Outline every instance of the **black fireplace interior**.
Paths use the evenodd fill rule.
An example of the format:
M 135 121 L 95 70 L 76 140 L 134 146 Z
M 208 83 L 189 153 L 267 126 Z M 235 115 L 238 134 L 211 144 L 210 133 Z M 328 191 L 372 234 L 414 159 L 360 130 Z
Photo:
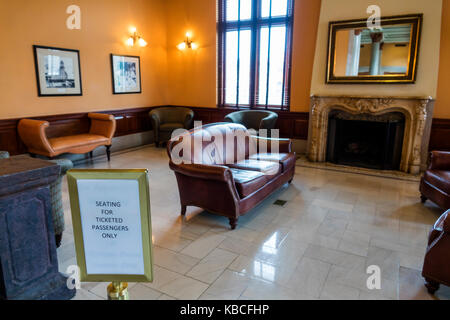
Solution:
M 353 115 L 343 111 L 334 111 L 330 113 L 329 122 L 327 154 L 327 161 L 338 164 L 382 170 L 399 170 L 401 158 L 403 143 L 405 123 L 405 116 L 401 113 L 395 112 L 377 116 L 366 114 Z

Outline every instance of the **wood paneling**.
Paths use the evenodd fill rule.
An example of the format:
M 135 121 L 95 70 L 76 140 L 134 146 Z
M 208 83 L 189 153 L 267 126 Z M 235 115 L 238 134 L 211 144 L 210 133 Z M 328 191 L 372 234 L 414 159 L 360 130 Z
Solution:
M 450 119 L 433 119 L 430 140 L 430 144 L 429 149 L 432 150 L 446 151 L 450 151 Z
M 148 131 L 152 129 L 150 120 L 148 114 L 151 110 L 158 107 L 128 109 L 109 111 L 100 111 L 104 113 L 112 114 L 116 117 L 117 123 L 116 137 Z M 47 132 L 49 137 L 64 136 L 87 132 L 89 131 L 90 121 L 87 113 L 77 113 L 79 114 L 57 115 L 31 118 L 35 119 L 50 121 L 50 126 Z M 280 137 L 306 140 L 308 136 L 308 128 L 309 114 L 304 112 L 296 112 L 278 111 L 279 118 L 276 127 L 280 129 Z M 0 120 L 0 150 L 8 151 L 13 155 L 22 154 L 27 152 L 26 148 L 21 141 L 17 131 L 17 126 L 20 119 L 12 119 L 8 120 Z M 450 119 L 434 119 L 431 133 L 430 150 L 450 150 Z M 205 124 L 217 122 L 223 122 L 225 116 L 230 113 L 236 111 L 235 109 L 225 108 L 212 108 L 190 107 L 194 112 L 196 121 L 201 121 Z
M 66 136 L 76 134 L 85 133 L 89 131 L 90 125 L 90 121 L 88 117 L 88 113 L 79 113 L 73 114 L 33 117 L 32 119 L 49 121 L 50 126 L 47 130 L 48 137 Z M 103 113 L 113 114 L 116 118 L 117 124 L 116 137 L 142 132 L 152 130 L 148 112 L 153 108 L 149 107 L 147 108 L 141 108 L 120 110 L 108 111 L 100 111 Z M 28 152 L 25 146 L 21 141 L 17 131 L 17 127 L 20 119 L 13 119 L 9 120 L 0 120 L 0 150 L 8 151 L 13 155 L 22 154 Z

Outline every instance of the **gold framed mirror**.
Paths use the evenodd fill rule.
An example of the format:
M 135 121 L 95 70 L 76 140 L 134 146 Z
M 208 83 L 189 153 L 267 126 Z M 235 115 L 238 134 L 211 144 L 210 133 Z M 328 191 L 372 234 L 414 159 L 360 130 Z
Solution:
M 422 13 L 402 16 L 381 17 L 379 28 L 369 28 L 366 19 L 339 21 L 329 22 L 329 28 L 326 84 L 411 84 L 416 82 L 418 58 L 423 17 Z

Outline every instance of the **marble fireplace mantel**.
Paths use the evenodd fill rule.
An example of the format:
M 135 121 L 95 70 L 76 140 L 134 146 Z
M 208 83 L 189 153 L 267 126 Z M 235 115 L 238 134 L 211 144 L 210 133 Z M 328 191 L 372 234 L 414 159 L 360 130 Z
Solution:
M 404 114 L 405 118 L 405 130 L 400 168 L 401 171 L 416 174 L 426 169 L 428 154 L 428 149 L 434 104 L 434 100 L 430 97 L 369 97 L 347 96 L 316 96 L 311 96 L 310 114 L 307 155 L 309 160 L 313 162 L 325 162 L 327 146 L 329 115 L 332 110 L 339 110 L 355 114 L 363 114 L 380 115 L 393 112 L 400 112 Z

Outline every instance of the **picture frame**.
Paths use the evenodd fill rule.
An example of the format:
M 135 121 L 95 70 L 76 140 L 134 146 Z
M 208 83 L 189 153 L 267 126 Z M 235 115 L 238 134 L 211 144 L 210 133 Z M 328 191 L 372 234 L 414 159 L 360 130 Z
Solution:
M 341 21 L 329 21 L 327 62 L 325 83 L 328 84 L 394 84 L 414 84 L 417 78 L 417 74 L 423 21 L 423 13 L 405 15 L 381 17 L 380 20 L 381 31 L 372 31 L 367 27 L 367 18 Z M 365 67 L 368 70 L 358 70 L 363 72 L 362 74 L 348 75 L 342 75 L 336 74 L 338 56 L 337 51 L 340 43 L 338 33 L 350 32 L 358 32 L 358 38 L 369 40 L 368 35 L 379 36 L 376 41 L 377 36 L 369 42 L 360 40 L 361 50 L 366 49 L 370 49 L 373 41 L 380 44 L 380 48 L 378 52 L 382 51 L 384 46 L 398 46 L 403 51 L 402 47 L 406 47 L 406 60 L 403 62 L 405 70 L 400 71 L 396 70 L 387 70 L 383 72 L 383 67 L 380 60 L 379 66 L 375 70 L 380 69 L 380 72 L 370 73 L 369 68 Z M 394 69 L 399 67 L 390 65 L 385 69 Z M 408 30 L 408 35 L 404 29 L 406 26 Z M 350 54 L 348 59 L 355 55 Z M 352 36 L 354 40 L 357 36 Z M 397 52 L 397 61 L 399 56 Z M 377 62 L 373 64 L 377 66 Z
M 79 50 L 36 45 L 33 45 L 33 49 L 36 75 L 38 92 L 38 97 L 50 96 L 83 96 L 80 61 L 80 54 Z
M 113 90 L 113 94 L 138 94 L 142 93 L 141 78 L 140 58 L 141 57 L 137 56 L 110 54 L 111 61 L 112 83 Z
M 85 282 L 153 282 L 153 261 L 152 234 L 148 177 L 148 169 L 132 169 L 128 170 L 116 169 L 73 169 L 67 173 L 77 261 L 80 271 L 80 281 Z M 116 238 L 110 235 L 116 233 Z

